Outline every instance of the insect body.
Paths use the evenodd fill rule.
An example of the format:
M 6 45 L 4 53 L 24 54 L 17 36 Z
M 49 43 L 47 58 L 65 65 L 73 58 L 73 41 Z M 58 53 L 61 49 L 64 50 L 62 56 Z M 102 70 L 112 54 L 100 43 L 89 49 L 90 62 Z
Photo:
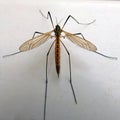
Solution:
M 56 38 L 55 43 L 55 59 L 56 67 L 56 71 L 58 75 L 59 78 L 60 68 L 60 38 L 62 30 L 61 29 L 59 25 L 56 25 L 55 29 L 54 30 Z
M 65 31 L 63 29 L 65 25 L 69 19 L 70 18 L 71 18 L 77 22 L 79 24 L 88 25 L 94 22 L 95 20 L 91 22 L 86 24 L 84 23 L 79 23 L 75 18 L 70 15 L 69 15 L 61 28 L 60 27 L 58 24 L 54 27 L 53 21 L 51 15 L 49 11 L 47 17 L 44 16 L 41 11 L 40 11 L 43 17 L 47 18 L 49 17 L 52 24 L 53 30 L 50 31 L 45 33 L 37 32 L 36 31 L 31 39 L 23 43 L 19 48 L 19 52 L 18 52 L 8 55 L 2 56 L 5 57 L 13 55 L 26 51 L 30 50 L 39 46 L 45 42 L 49 39 L 53 37 L 55 38 L 55 39 L 51 45 L 47 53 L 46 60 L 46 80 L 45 93 L 44 110 L 44 120 L 46 120 L 46 110 L 47 96 L 48 80 L 48 73 L 47 75 L 48 69 L 48 57 L 51 49 L 54 44 L 55 44 L 55 57 L 56 71 L 59 78 L 60 70 L 60 44 L 62 44 L 66 51 L 68 55 L 69 59 L 69 68 L 70 78 L 69 80 L 73 95 L 75 102 L 77 105 L 77 101 L 73 86 L 72 82 L 71 71 L 71 63 L 70 54 L 63 42 L 61 41 L 61 37 L 67 38 L 72 42 L 83 48 L 96 53 L 105 57 L 113 59 L 118 59 L 115 57 L 110 57 L 105 55 L 98 52 L 97 51 L 97 47 L 89 41 L 85 39 L 82 33 L 77 33 L 73 34 Z M 64 34 L 64 36 L 61 35 L 62 31 Z M 53 31 L 55 35 L 54 36 L 52 35 Z M 34 35 L 37 34 L 41 34 L 37 36 Z M 77 35 L 81 35 L 81 37 L 79 36 Z

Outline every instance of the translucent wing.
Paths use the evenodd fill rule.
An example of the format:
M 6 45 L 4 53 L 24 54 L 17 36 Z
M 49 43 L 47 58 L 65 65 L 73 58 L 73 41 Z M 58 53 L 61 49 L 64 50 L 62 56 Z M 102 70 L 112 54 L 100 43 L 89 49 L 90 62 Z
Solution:
M 65 31 L 63 31 L 68 39 L 72 42 L 78 45 L 83 48 L 88 50 L 96 52 L 95 51 L 97 50 L 96 46 L 89 41 L 84 39 L 80 37 Z
M 51 33 L 54 31 L 52 29 L 52 31 L 45 33 L 44 33 L 41 35 L 39 35 L 35 37 L 34 38 L 27 41 L 22 44 L 19 48 L 20 52 L 26 51 L 37 47 L 41 45 L 42 44 L 51 37 Z

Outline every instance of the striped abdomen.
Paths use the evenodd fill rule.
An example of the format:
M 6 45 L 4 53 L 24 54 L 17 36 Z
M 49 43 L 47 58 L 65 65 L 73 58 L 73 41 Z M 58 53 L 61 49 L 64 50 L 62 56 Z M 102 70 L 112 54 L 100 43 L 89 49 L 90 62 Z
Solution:
M 55 50 L 55 61 L 56 67 L 56 71 L 58 75 L 59 78 L 60 68 L 60 41 L 59 36 L 57 39 L 56 37 Z

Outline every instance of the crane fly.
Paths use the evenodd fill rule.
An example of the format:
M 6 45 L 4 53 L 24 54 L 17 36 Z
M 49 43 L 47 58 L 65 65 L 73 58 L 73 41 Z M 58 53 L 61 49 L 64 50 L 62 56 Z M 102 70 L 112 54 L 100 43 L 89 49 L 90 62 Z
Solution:
M 63 29 L 67 22 L 70 18 L 72 19 L 79 24 L 86 25 L 92 24 L 95 20 L 89 23 L 79 23 L 73 16 L 69 15 L 65 21 L 62 27 L 61 27 L 57 24 L 58 25 L 54 26 L 51 14 L 48 10 L 47 18 L 40 10 L 41 15 L 47 19 L 50 18 L 51 23 L 53 28 L 54 29 L 50 31 L 45 33 L 38 32 L 34 32 L 32 39 L 29 40 L 25 42 L 19 47 L 19 51 L 15 53 L 3 56 L 4 57 L 12 56 L 13 55 L 30 50 L 39 46 L 46 42 L 47 40 L 51 38 L 55 38 L 55 39 L 51 45 L 47 53 L 46 58 L 46 83 L 45 88 L 44 105 L 44 116 L 43 120 L 46 120 L 46 109 L 47 97 L 48 79 L 48 57 L 52 47 L 55 43 L 55 59 L 56 71 L 59 78 L 60 70 L 60 44 L 62 44 L 66 51 L 68 55 L 69 59 L 69 72 L 70 78 L 69 80 L 70 84 L 74 99 L 74 100 L 77 105 L 77 101 L 75 93 L 72 82 L 71 71 L 71 61 L 70 54 L 68 50 L 64 44 L 61 40 L 61 38 L 66 38 L 68 39 L 75 44 L 76 44 L 81 47 L 85 49 L 93 52 L 103 56 L 104 57 L 112 59 L 118 59 L 115 57 L 111 57 L 98 52 L 97 53 L 97 48 L 94 44 L 87 40 L 85 38 L 82 34 L 83 33 L 77 33 L 73 34 L 65 31 Z M 63 37 L 61 33 L 64 33 L 64 35 Z M 34 35 L 39 34 L 41 35 L 36 36 Z M 81 35 L 81 37 L 79 36 L 77 35 Z M 54 35 L 51 34 L 54 33 Z

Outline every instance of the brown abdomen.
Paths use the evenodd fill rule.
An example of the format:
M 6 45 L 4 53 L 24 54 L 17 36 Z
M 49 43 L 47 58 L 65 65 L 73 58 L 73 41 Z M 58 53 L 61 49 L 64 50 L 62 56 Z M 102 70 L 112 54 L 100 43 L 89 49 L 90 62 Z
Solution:
M 60 42 L 59 38 L 56 39 L 55 48 L 55 57 L 56 71 L 59 78 L 60 68 Z

